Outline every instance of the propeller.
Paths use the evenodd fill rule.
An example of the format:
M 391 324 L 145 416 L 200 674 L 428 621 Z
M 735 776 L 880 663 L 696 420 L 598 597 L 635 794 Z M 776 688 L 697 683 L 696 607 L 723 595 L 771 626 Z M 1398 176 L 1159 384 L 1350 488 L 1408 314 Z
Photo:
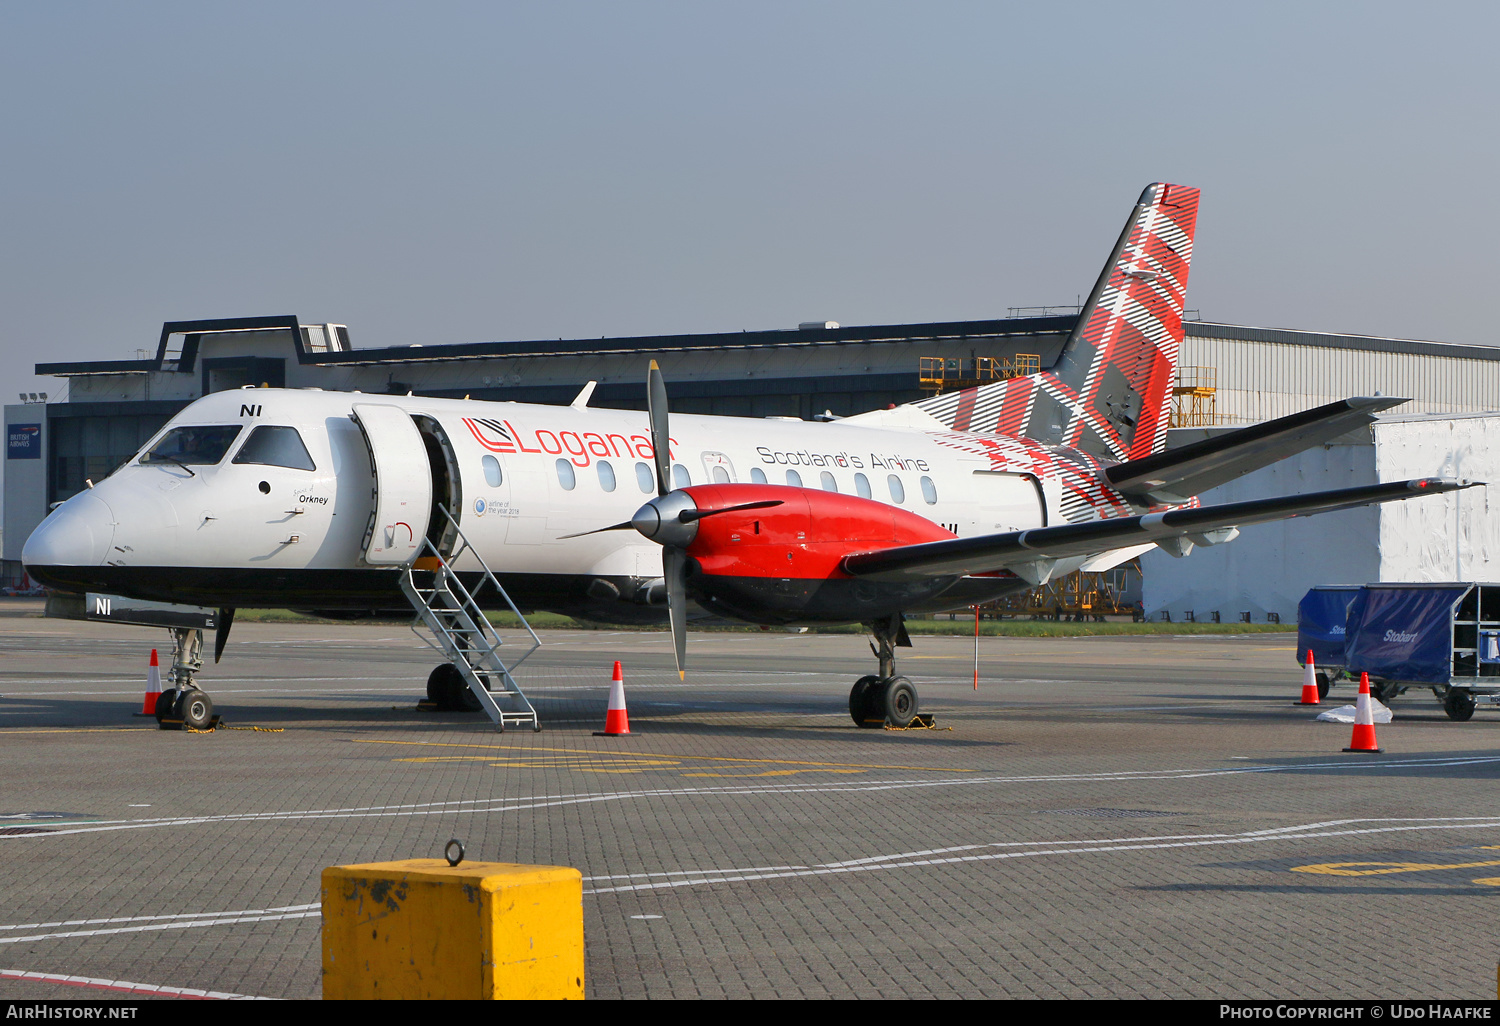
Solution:
M 663 544 L 663 568 L 668 600 L 669 620 L 679 678 L 685 681 L 686 633 L 686 582 L 687 556 L 685 548 L 696 534 L 696 521 L 686 522 L 681 519 L 681 514 L 697 507 L 686 493 L 674 493 L 670 487 L 670 439 L 668 421 L 668 404 L 664 378 L 654 358 L 649 365 L 647 396 L 650 440 L 656 465 L 658 499 L 642 507 L 632 519 L 632 527 L 639 519 L 652 528 L 651 533 L 641 532 Z M 671 503 L 676 509 L 666 509 L 673 494 L 679 501 Z
M 220 660 L 226 644 L 231 629 L 235 614 L 235 607 L 219 608 L 216 623 L 214 650 L 214 661 L 216 665 Z
M 663 566 L 674 652 L 680 678 L 685 680 L 686 632 L 686 576 L 689 557 L 686 550 L 696 536 L 698 521 L 718 514 L 766 508 L 784 504 L 778 499 L 752 501 L 715 509 L 699 509 L 692 496 L 685 491 L 670 488 L 670 445 L 667 396 L 663 377 L 656 360 L 650 362 L 647 393 L 650 440 L 654 455 L 658 496 L 640 507 L 629 521 L 560 537 L 560 541 L 604 532 L 631 529 L 663 546 Z

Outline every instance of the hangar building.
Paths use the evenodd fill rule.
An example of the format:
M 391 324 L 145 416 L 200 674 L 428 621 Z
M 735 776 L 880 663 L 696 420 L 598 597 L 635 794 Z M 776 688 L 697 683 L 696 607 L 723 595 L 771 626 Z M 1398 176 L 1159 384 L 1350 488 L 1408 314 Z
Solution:
M 795 329 L 680 335 L 355 348 L 342 324 L 302 325 L 292 316 L 172 322 L 163 325 L 154 356 L 138 360 L 40 363 L 35 372 L 66 380 L 66 401 L 26 401 L 4 407 L 7 438 L 3 517 L 3 577 L 20 579 L 20 548 L 50 507 L 115 469 L 188 402 L 214 391 L 256 385 L 566 404 L 588 380 L 598 381 L 592 405 L 645 409 L 645 364 L 655 357 L 666 372 L 674 411 L 755 417 L 845 415 L 915 400 L 932 391 L 1053 366 L 1077 314 L 1038 308 L 1000 319 L 847 327 L 831 322 L 807 322 Z M 1201 321 L 1186 322 L 1171 445 L 1216 428 L 1242 426 L 1354 395 L 1399 394 L 1413 398 L 1392 420 L 1415 415 L 1475 414 L 1500 409 L 1500 348 L 1250 327 Z M 1250 529 L 1234 544 L 1177 562 L 1156 551 L 1144 558 L 1146 612 L 1236 615 L 1243 610 L 1292 616 L 1309 563 L 1266 574 L 1267 557 L 1297 564 L 1296 548 L 1272 547 L 1245 563 L 1257 531 L 1312 531 L 1308 545 L 1321 551 L 1320 532 L 1359 514 Z M 1316 477 L 1312 454 L 1294 461 L 1307 481 L 1264 477 L 1295 472 L 1283 464 L 1203 496 L 1205 501 L 1336 486 Z M 1401 444 L 1381 426 L 1372 440 L 1352 440 L 1345 478 L 1350 485 L 1396 466 L 1380 450 Z M 1389 567 L 1367 552 L 1363 562 L 1309 583 L 1378 579 Z M 1462 494 L 1460 518 L 1478 515 L 1474 490 Z M 1491 420 L 1457 417 L 1454 438 Z M 1215 563 L 1238 558 L 1253 574 Z M 1439 473 L 1437 465 L 1408 476 Z

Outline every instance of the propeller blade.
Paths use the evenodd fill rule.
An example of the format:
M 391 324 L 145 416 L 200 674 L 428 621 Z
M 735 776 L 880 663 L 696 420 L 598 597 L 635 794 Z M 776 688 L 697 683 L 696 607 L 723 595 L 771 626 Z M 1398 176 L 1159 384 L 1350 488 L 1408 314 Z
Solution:
M 783 504 L 783 500 L 762 500 L 723 508 L 704 510 L 700 509 L 684 510 L 678 514 L 678 520 L 683 523 L 691 523 L 707 517 L 724 513 L 750 510 L 778 506 Z
M 651 443 L 655 456 L 658 496 L 665 496 L 672 490 L 670 476 L 670 442 L 668 424 L 668 401 L 663 377 L 656 361 L 651 360 L 648 377 L 648 410 Z
M 219 663 L 231 629 L 235 613 L 235 608 L 219 608 L 216 623 L 214 650 L 214 663 Z
M 582 537 L 598 533 L 632 528 L 634 526 L 632 522 L 627 522 L 622 523 L 588 531 L 561 536 L 559 536 L 559 540 L 569 539 Z
M 669 616 L 675 656 L 680 679 L 685 681 L 686 633 L 686 565 L 688 557 L 684 550 L 667 545 L 663 550 L 664 578 L 668 596 Z

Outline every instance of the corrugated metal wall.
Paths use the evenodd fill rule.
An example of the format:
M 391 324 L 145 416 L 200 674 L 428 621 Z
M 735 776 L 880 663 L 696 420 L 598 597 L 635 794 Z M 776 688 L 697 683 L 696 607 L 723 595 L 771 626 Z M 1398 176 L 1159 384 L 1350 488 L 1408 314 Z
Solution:
M 1252 423 L 1287 415 L 1350 396 L 1378 394 L 1408 396 L 1413 400 L 1400 413 L 1473 413 L 1500 409 L 1500 361 L 1256 341 L 1195 337 L 1189 324 L 1179 365 L 1213 367 L 1217 370 L 1216 421 L 1227 426 Z

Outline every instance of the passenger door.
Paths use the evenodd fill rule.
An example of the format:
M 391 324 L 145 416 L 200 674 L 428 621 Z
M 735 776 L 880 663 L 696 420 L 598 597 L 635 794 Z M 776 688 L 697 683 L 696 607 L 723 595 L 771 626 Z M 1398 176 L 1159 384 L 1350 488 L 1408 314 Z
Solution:
M 428 526 L 432 496 L 431 472 L 425 447 L 418 429 L 406 411 L 396 406 L 362 403 L 353 406 L 354 417 L 363 435 L 370 454 L 373 480 L 373 508 L 363 541 L 365 560 L 373 565 L 401 565 L 415 557 Z

